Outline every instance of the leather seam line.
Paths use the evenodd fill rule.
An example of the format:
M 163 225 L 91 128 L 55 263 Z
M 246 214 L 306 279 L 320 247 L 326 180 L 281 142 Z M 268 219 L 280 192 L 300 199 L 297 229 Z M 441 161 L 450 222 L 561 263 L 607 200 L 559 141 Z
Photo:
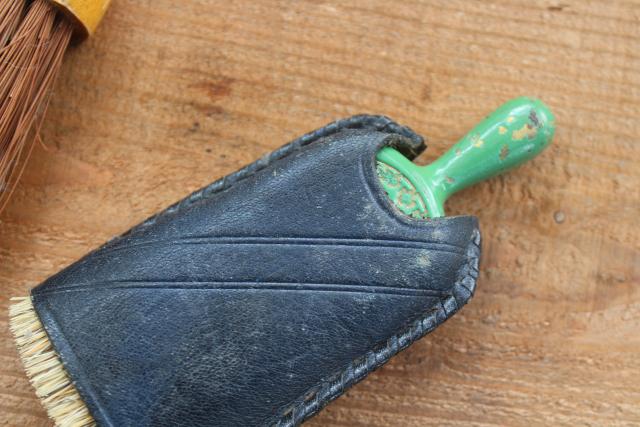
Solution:
M 414 240 L 370 239 L 353 239 L 301 238 L 271 238 L 249 237 L 190 237 L 177 239 L 155 240 L 142 242 L 120 247 L 106 248 L 102 251 L 103 255 L 123 250 L 146 247 L 180 245 L 271 245 L 312 246 L 353 247 L 376 248 L 387 248 L 429 250 L 449 253 L 460 254 L 464 252 L 464 248 L 456 245 L 445 243 Z
M 104 284 L 100 289 L 176 289 L 229 290 L 288 291 L 321 292 L 335 292 L 358 293 L 404 296 L 422 296 L 441 297 L 445 294 L 438 290 L 387 286 L 355 285 L 323 283 L 275 282 L 196 282 L 170 282 L 159 286 L 155 283 L 164 283 L 156 281 L 127 281 L 119 282 L 115 281 Z M 70 292 L 96 291 L 95 283 L 72 285 L 63 285 L 42 293 L 38 295 L 52 295 Z
M 407 327 L 387 340 L 384 346 L 371 349 L 361 357 L 353 361 L 343 370 L 332 376 L 327 380 L 322 380 L 283 410 L 274 425 L 278 427 L 294 427 L 313 416 L 330 402 L 340 396 L 349 388 L 386 363 L 395 355 L 419 339 L 431 332 L 449 318 L 471 299 L 475 290 L 475 284 L 478 274 L 481 239 L 479 230 L 475 229 L 467 249 L 467 261 L 458 271 L 458 278 L 453 287 L 453 292 L 441 298 L 438 309 L 430 311 Z M 470 289 L 466 284 L 470 279 L 474 289 Z

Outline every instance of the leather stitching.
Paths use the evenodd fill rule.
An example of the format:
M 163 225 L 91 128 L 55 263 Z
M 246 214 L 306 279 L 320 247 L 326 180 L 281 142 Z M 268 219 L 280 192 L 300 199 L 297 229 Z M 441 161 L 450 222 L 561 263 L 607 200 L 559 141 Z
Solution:
M 441 298 L 439 309 L 430 311 L 400 332 L 388 339 L 384 346 L 372 349 L 360 358 L 351 362 L 345 369 L 326 380 L 320 382 L 305 393 L 281 413 L 280 418 L 273 425 L 280 427 L 294 427 L 316 414 L 330 402 L 344 393 L 347 389 L 363 379 L 370 373 L 382 366 L 392 357 L 420 338 L 432 331 L 450 317 L 469 301 L 473 295 L 478 274 L 481 241 L 480 232 L 476 229 L 467 248 L 467 261 L 458 272 L 458 279 L 454 285 L 452 294 Z

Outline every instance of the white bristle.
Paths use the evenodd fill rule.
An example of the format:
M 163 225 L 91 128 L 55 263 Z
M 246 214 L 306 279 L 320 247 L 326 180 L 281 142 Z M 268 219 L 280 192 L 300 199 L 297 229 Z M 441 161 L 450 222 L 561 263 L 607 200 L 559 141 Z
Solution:
M 10 307 L 10 328 L 14 336 L 16 344 L 27 374 L 49 416 L 53 419 L 56 425 L 62 427 L 81 427 L 96 426 L 95 422 L 71 380 L 67 374 L 61 361 L 54 349 L 34 308 L 30 297 L 11 299 L 16 302 Z

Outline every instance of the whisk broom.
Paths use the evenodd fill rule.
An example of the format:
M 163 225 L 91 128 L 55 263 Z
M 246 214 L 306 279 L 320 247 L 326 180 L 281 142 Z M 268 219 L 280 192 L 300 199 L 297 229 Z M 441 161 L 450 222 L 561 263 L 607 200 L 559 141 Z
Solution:
M 197 192 L 102 247 L 35 288 L 27 298 L 16 298 L 10 309 L 10 326 L 28 375 L 48 413 L 58 426 L 197 426 L 298 425 L 394 354 L 437 326 L 471 298 L 478 274 L 480 236 L 476 219 L 467 216 L 445 217 L 444 201 L 455 192 L 534 158 L 551 142 L 556 124 L 552 113 L 540 100 L 519 97 L 497 109 L 437 160 L 427 166 L 417 166 L 403 152 L 415 157 L 424 147 L 421 137 L 382 116 L 358 116 L 338 121 L 306 135 Z
M 0 5 L 0 212 L 4 209 L 30 156 L 48 104 L 52 85 L 58 73 L 64 54 L 73 38 L 82 39 L 93 33 L 111 0 L 1 0 Z

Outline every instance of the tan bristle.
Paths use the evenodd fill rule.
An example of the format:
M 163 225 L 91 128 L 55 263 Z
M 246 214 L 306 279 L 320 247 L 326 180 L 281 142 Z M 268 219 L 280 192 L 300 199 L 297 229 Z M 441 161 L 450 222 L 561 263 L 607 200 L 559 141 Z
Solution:
M 24 0 L 2 0 L 0 7 L 0 212 L 4 207 L 8 199 L 15 188 L 17 181 L 32 150 L 34 140 L 40 128 L 49 99 L 50 90 L 60 67 L 64 53 L 68 46 L 73 31 L 72 24 L 46 0 L 36 0 L 32 2 Z
M 27 374 L 49 416 L 53 419 L 57 426 L 66 427 L 83 427 L 96 425 L 87 408 L 64 368 L 63 364 L 54 349 L 34 308 L 30 297 L 12 299 L 15 303 L 10 308 L 10 328 L 14 336 L 16 344 Z
M 4 48 L 11 39 L 17 28 L 22 18 L 23 13 L 23 9 L 26 4 L 24 1 L 12 0 L 4 1 L 0 6 L 0 48 Z

